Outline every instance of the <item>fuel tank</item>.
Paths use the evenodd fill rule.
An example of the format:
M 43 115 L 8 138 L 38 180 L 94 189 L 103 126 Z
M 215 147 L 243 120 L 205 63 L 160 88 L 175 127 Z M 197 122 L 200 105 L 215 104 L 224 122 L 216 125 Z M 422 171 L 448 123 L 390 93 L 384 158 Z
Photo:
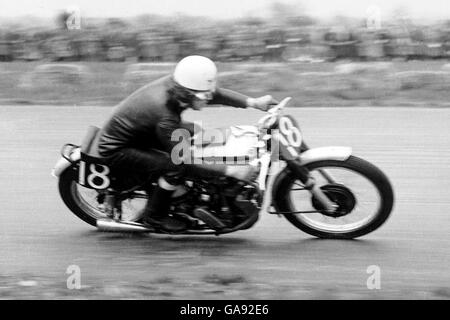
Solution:
M 204 132 L 202 139 L 198 140 L 193 151 L 194 157 L 197 158 L 201 158 L 207 161 L 239 161 L 244 159 L 247 161 L 245 162 L 254 160 L 257 156 L 257 151 L 259 147 L 258 140 L 258 136 L 259 132 L 257 127 L 253 126 L 231 126 L 231 127 L 219 129 L 215 129 Z

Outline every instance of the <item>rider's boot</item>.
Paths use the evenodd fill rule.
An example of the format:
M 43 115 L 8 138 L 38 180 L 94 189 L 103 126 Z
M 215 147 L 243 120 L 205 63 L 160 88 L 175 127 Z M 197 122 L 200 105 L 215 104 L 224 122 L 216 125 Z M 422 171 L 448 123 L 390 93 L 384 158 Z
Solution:
M 145 226 L 169 232 L 179 232 L 185 230 L 187 227 L 186 223 L 173 217 L 168 215 L 171 202 L 171 198 L 177 187 L 169 184 L 162 178 L 160 178 L 157 187 L 154 189 L 145 209 L 143 220 Z

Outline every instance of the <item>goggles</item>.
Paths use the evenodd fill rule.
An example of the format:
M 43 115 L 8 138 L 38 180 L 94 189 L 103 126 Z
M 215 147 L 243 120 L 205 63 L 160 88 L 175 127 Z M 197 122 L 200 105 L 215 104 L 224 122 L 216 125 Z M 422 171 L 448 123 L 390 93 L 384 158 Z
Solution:
M 214 96 L 215 89 L 202 91 L 189 89 L 181 86 L 176 83 L 173 89 L 175 94 L 176 98 L 177 99 L 185 103 L 191 103 L 193 100 L 208 101 L 212 100 Z
M 213 91 L 197 91 L 189 90 L 190 94 L 196 98 L 203 101 L 208 101 L 213 99 Z

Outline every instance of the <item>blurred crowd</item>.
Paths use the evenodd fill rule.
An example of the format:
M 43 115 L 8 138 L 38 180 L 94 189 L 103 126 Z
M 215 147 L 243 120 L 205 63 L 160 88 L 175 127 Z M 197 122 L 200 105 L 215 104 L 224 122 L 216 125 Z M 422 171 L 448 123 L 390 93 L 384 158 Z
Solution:
M 55 61 L 125 61 L 129 60 L 153 62 L 174 62 L 187 55 L 198 54 L 207 56 L 217 61 L 238 61 L 256 59 L 263 61 L 333 61 L 339 59 L 366 60 L 405 59 L 446 59 L 450 57 L 450 23 L 425 26 L 414 26 L 394 25 L 384 28 L 370 29 L 363 25 L 354 27 L 334 26 L 324 26 L 305 19 L 300 19 L 284 25 L 274 25 L 260 19 L 246 19 L 241 21 L 225 22 L 204 21 L 200 23 L 193 18 L 180 21 L 159 21 L 155 19 L 152 24 L 141 24 L 118 19 L 85 22 L 81 27 L 70 30 L 64 27 L 54 28 L 24 28 L 0 27 L 0 61 L 34 61 L 38 60 Z

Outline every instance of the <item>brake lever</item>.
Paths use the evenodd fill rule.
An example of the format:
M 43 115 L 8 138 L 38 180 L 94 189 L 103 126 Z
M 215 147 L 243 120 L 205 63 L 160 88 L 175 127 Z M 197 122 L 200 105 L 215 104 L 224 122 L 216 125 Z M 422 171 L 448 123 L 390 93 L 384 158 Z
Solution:
M 276 106 L 272 108 L 267 111 L 269 113 L 273 115 L 275 115 L 281 108 L 280 104 L 276 104 L 278 105 L 274 105 Z
M 267 111 L 270 112 L 268 113 L 274 114 L 286 106 L 292 98 L 291 97 L 287 97 L 280 102 L 273 108 Z

